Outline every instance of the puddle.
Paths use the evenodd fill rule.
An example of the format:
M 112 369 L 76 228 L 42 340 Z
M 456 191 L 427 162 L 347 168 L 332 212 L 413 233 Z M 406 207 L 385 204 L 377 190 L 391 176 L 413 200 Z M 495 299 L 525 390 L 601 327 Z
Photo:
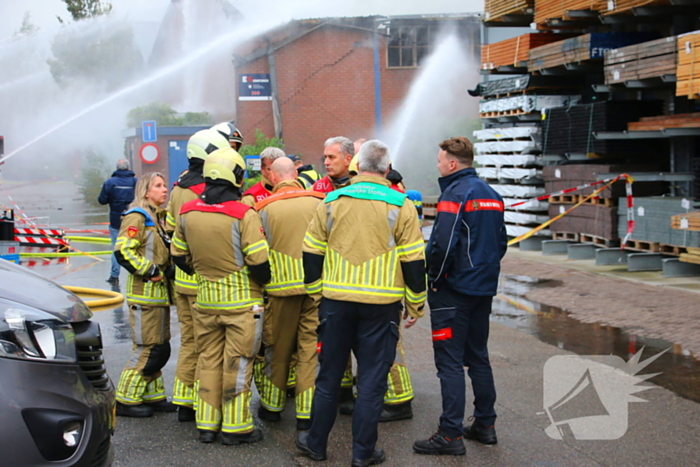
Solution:
M 648 338 L 635 333 L 631 328 L 624 329 L 593 323 L 583 323 L 570 317 L 567 311 L 529 300 L 523 297 L 531 288 L 542 287 L 556 287 L 558 281 L 544 281 L 525 276 L 502 276 L 499 286 L 499 293 L 493 303 L 492 320 L 532 335 L 544 342 L 581 355 L 617 355 L 626 361 L 644 346 L 643 360 L 665 350 L 670 349 L 642 371 L 643 374 L 662 373 L 648 380 L 693 401 L 700 402 L 700 361 L 681 346 L 665 340 Z

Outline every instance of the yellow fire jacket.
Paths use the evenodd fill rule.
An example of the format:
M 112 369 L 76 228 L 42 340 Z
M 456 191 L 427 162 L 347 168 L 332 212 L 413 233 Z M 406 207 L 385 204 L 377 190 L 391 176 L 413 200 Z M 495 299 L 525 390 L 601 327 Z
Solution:
M 260 214 L 270 248 L 271 280 L 266 287 L 267 292 L 273 296 L 289 296 L 306 294 L 303 281 L 302 244 L 307 228 L 319 204 L 325 195 L 317 192 L 306 190 L 299 181 L 290 180 L 282 182 L 276 186 L 271 196 L 256 204 L 255 208 Z
M 318 207 L 305 235 L 303 246 L 306 289 L 309 294 L 321 292 L 323 296 L 330 299 L 377 304 L 389 304 L 405 299 L 406 308 L 410 315 L 417 318 L 422 316 L 426 293 L 424 243 L 415 208 L 406 195 L 390 189 L 390 182 L 380 176 L 363 175 L 354 177 L 350 186 L 329 193 L 323 204 Z

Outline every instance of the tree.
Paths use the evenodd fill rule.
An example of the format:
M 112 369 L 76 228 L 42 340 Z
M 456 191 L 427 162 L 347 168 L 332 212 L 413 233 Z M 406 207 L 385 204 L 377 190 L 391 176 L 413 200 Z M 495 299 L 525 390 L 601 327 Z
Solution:
M 91 206 L 96 207 L 100 206 L 97 200 L 104 182 L 109 176 L 108 160 L 102 155 L 90 149 L 85 152 L 83 168 L 80 173 L 80 176 L 77 182 L 78 186 L 78 190 L 81 195 L 83 202 Z
M 60 0 L 67 5 L 66 7 L 75 22 L 83 19 L 90 18 L 107 14 L 113 9 L 112 4 L 108 2 L 102 2 L 99 0 Z M 64 21 L 61 17 L 57 17 L 60 23 L 64 23 Z
M 25 11 L 22 22 L 19 29 L 14 33 L 14 37 L 24 36 L 28 36 L 33 34 L 39 30 L 39 28 L 31 22 L 31 14 L 29 11 Z
M 250 155 L 259 155 L 266 147 L 273 147 L 284 148 L 283 140 L 276 137 L 268 138 L 265 135 L 260 129 L 255 129 L 255 143 L 243 145 L 238 152 L 243 157 Z M 244 191 L 262 179 L 262 174 L 258 171 L 248 170 L 248 175 L 243 186 L 243 191 Z
M 187 112 L 181 117 L 177 116 L 177 111 L 168 104 L 157 102 L 152 102 L 143 106 L 137 107 L 130 110 L 127 115 L 127 127 L 137 127 L 141 125 L 141 122 L 151 120 L 156 121 L 158 126 L 177 126 L 200 125 L 209 125 L 213 122 L 211 116 L 206 112 Z

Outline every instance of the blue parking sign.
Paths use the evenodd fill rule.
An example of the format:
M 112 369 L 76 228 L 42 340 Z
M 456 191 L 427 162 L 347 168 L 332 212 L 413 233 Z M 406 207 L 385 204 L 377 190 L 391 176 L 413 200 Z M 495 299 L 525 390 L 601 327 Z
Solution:
M 142 140 L 144 143 L 149 142 L 157 142 L 157 126 L 155 121 L 142 121 Z

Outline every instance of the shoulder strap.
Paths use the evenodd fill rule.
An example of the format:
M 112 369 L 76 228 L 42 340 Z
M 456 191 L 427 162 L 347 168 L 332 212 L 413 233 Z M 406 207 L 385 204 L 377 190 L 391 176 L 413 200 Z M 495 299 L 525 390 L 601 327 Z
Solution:
M 216 213 L 221 213 L 240 220 L 244 217 L 246 213 L 251 207 L 237 201 L 228 201 L 218 204 L 207 204 L 200 200 L 196 199 L 183 204 L 180 213 L 181 215 L 193 211 Z
M 363 199 L 381 201 L 398 206 L 402 206 L 406 197 L 404 193 L 398 192 L 379 184 L 366 182 L 359 182 L 332 192 L 327 195 L 325 199 L 325 203 L 329 203 L 336 200 L 341 196 L 346 196 L 358 199 Z
M 144 216 L 145 218 L 145 226 L 148 227 L 155 226 L 155 224 L 150 214 L 146 212 L 143 208 L 137 207 L 130 209 L 122 214 L 122 216 L 126 216 L 128 214 L 135 212 L 140 214 Z

